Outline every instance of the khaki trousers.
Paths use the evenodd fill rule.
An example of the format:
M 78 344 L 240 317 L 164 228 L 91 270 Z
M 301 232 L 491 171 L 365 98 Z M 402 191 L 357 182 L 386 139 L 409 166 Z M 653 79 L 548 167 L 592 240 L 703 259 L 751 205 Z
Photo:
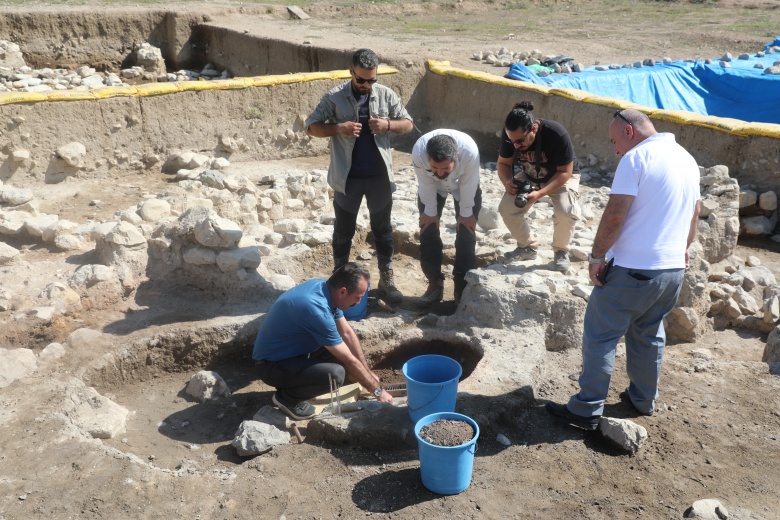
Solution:
M 574 232 L 576 222 L 580 220 L 582 214 L 579 202 L 579 174 L 573 174 L 571 178 L 557 191 L 549 195 L 553 208 L 553 222 L 554 226 L 552 246 L 554 250 L 570 251 L 569 245 Z M 514 204 L 515 197 L 505 193 L 499 204 L 499 211 L 505 224 L 516 241 L 519 247 L 531 247 L 538 250 L 539 245 L 527 221 L 527 213 L 534 205 L 518 208 Z

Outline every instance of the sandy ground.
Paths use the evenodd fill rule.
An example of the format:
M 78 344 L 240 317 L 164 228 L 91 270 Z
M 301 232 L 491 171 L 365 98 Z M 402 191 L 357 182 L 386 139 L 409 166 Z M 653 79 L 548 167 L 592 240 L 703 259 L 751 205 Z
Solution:
M 100 389 L 106 395 L 134 412 L 124 433 L 114 440 L 75 443 L 46 405 L 59 399 L 58 389 L 45 386 L 46 371 L 0 391 L 0 519 L 55 518 L 434 518 L 497 518 L 678 519 L 696 499 L 719 498 L 734 518 L 779 519 L 778 477 L 780 468 L 780 371 L 759 361 L 767 338 L 743 331 L 715 331 L 696 343 L 668 346 L 658 411 L 653 417 L 636 417 L 617 397 L 626 385 L 624 354 L 620 352 L 605 414 L 632 419 L 648 429 L 648 442 L 635 457 L 622 454 L 597 435 L 563 427 L 549 419 L 542 406 L 548 399 L 560 402 L 576 391 L 579 352 L 550 353 L 542 383 L 534 391 L 538 403 L 525 413 L 497 425 L 479 439 L 472 483 L 466 493 L 445 497 L 428 492 L 421 484 L 416 450 L 372 450 L 307 442 L 278 448 L 254 459 L 239 458 L 229 443 L 239 423 L 270 401 L 270 389 L 254 379 L 251 367 L 241 362 L 215 367 L 235 393 L 229 405 L 192 403 L 181 393 L 192 373 L 172 373 L 155 379 Z M 464 2 L 463 15 L 421 7 L 408 14 L 393 5 L 371 4 L 350 21 L 319 2 L 311 12 L 317 16 L 307 27 L 286 20 L 275 6 L 265 19 L 227 18 L 221 22 L 264 32 L 269 37 L 311 39 L 313 43 L 348 48 L 363 44 L 410 59 L 443 58 L 475 69 L 470 52 L 499 46 L 514 31 L 518 48 L 537 48 L 552 54 L 572 54 L 586 62 L 621 62 L 666 55 L 676 59 L 753 51 L 772 37 L 737 31 L 728 13 L 756 6 L 768 20 L 779 15 L 767 2 L 715 2 L 716 13 L 701 16 L 713 25 L 691 24 L 688 14 L 679 14 L 677 24 L 655 25 L 645 7 L 689 9 L 686 2 L 546 2 L 506 4 Z M 109 216 L 167 185 L 165 176 L 152 172 L 124 176 L 111 183 L 67 184 L 40 193 L 41 209 L 78 221 Z M 39 349 L 82 325 L 99 329 L 144 307 L 132 299 L 97 306 L 46 327 L 9 312 L 0 313 L 0 338 L 5 346 Z M 26 249 L 24 269 L 2 268 L 2 280 L 7 286 L 40 285 L 44 279 L 65 278 L 74 265 L 66 256 L 33 245 L 11 244 Z M 404 293 L 417 296 L 424 291 L 409 274 L 419 271 L 417 259 L 398 255 L 396 266 Z M 160 294 L 155 304 L 171 314 L 149 327 L 185 319 L 187 301 Z M 780 262 L 768 243 L 739 247 L 739 256 L 756 255 L 777 274 Z M 551 21 L 534 32 L 511 30 L 512 19 L 525 19 L 543 8 Z M 265 163 L 263 167 L 324 167 L 327 157 Z M 328 273 L 327 250 L 300 267 L 315 276 Z M 477 19 L 490 35 L 467 29 L 450 34 L 435 27 L 476 24 Z M 398 27 L 428 21 L 430 37 L 401 31 Z M 644 18 L 634 19 L 616 4 L 640 7 Z M 453 312 L 452 302 L 444 302 L 437 312 Z M 512 442 L 508 447 L 495 440 L 499 432 Z M 64 361 L 59 373 L 79 368 Z M 44 390 L 31 401 L 28 392 Z

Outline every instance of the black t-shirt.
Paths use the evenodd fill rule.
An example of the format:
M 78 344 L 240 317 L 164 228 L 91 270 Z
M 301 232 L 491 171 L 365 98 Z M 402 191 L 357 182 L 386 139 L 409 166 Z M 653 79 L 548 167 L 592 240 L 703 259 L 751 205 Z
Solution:
M 563 125 L 552 120 L 538 119 L 537 121 L 540 125 L 535 138 L 524 151 L 517 151 L 504 130 L 498 156 L 505 158 L 515 156 L 513 172 L 523 171 L 528 179 L 537 182 L 549 182 L 550 179 L 543 180 L 548 176 L 556 172 L 558 167 L 573 162 L 573 173 L 579 173 L 577 161 L 569 134 Z M 540 170 L 538 175 L 536 169 L 536 158 L 537 142 L 540 138 Z
M 353 148 L 351 169 L 348 175 L 349 178 L 366 178 L 387 175 L 386 167 L 369 126 L 369 94 L 361 95 L 353 91 L 353 95 L 357 101 L 358 107 L 358 122 L 362 124 L 360 135 L 356 140 Z

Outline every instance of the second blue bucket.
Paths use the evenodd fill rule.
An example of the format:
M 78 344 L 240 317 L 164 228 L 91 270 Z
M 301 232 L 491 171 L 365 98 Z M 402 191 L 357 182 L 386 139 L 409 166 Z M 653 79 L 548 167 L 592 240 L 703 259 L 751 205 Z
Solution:
M 454 412 L 456 403 L 458 382 L 462 374 L 462 368 L 460 364 L 450 357 L 439 355 L 421 355 L 408 360 L 402 367 L 402 371 L 406 380 L 408 409 L 411 420 L 415 423 L 427 415 L 440 412 Z

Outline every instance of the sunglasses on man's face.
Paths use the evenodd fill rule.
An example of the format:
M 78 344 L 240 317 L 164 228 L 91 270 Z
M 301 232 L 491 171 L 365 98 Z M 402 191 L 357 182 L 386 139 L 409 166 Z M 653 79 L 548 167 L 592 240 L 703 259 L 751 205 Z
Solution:
M 359 77 L 359 76 L 355 75 L 354 77 L 357 83 L 359 84 L 363 84 L 367 83 L 372 85 L 376 83 L 378 80 L 377 78 L 373 78 L 369 79 Z

